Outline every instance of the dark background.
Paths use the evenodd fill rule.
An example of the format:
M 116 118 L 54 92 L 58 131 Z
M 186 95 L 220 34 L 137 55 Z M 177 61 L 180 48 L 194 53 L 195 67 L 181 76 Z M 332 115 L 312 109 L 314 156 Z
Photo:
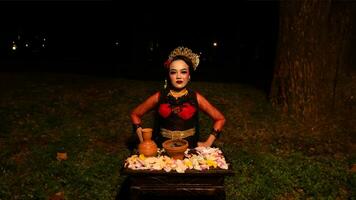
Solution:
M 201 63 L 195 75 L 195 79 L 206 81 L 241 82 L 255 85 L 262 88 L 268 88 L 272 77 L 278 33 L 278 1 L 241 1 L 232 3 L 214 2 L 216 3 L 173 1 L 168 3 L 152 4 L 135 1 L 120 3 L 112 1 L 48 1 L 0 1 L 1 38 L 1 71 L 43 71 L 90 74 L 108 76 L 152 79 L 156 80 L 162 78 L 163 63 L 172 49 L 179 45 L 190 47 L 194 51 L 201 54 Z M 16 50 L 12 49 L 15 43 Z M 212 45 L 216 42 L 217 46 Z

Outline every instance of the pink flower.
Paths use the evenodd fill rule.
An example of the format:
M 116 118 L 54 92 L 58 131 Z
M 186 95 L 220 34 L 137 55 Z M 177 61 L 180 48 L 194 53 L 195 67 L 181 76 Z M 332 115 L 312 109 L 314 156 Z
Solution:
M 170 63 L 171 65 L 172 59 L 168 59 L 164 62 L 164 66 L 167 68 L 169 68 Z

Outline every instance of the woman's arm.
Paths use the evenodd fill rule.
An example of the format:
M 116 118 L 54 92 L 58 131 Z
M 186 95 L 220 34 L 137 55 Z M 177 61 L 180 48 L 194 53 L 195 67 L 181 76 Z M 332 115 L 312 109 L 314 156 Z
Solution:
M 144 102 L 140 104 L 132 110 L 130 115 L 132 124 L 137 128 L 136 132 L 139 138 L 140 142 L 144 141 L 143 140 L 142 135 L 141 129 L 142 130 L 141 124 L 142 122 L 141 117 L 146 113 L 155 107 L 159 100 L 160 92 L 157 92 L 151 96 L 144 101 Z
M 216 108 L 204 97 L 201 94 L 197 93 L 197 99 L 199 106 L 200 109 L 212 118 L 214 122 L 213 126 L 213 130 L 211 134 L 209 135 L 208 139 L 204 142 L 198 142 L 198 146 L 203 146 L 210 147 L 218 136 L 218 133 L 220 133 L 226 121 L 224 115 Z

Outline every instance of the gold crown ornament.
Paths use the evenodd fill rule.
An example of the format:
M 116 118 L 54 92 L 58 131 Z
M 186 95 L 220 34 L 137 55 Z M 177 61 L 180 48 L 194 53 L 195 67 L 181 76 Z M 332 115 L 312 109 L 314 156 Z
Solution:
M 170 53 L 170 54 L 168 59 L 165 64 L 166 67 L 169 66 L 170 63 L 174 57 L 179 56 L 184 56 L 191 60 L 193 67 L 192 65 L 194 72 L 198 66 L 200 61 L 199 56 L 199 55 L 195 53 L 190 49 L 185 47 L 180 46 L 176 48 Z

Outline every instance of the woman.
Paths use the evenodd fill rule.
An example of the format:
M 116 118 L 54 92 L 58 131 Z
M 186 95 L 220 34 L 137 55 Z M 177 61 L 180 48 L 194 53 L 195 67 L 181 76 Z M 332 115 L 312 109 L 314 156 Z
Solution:
M 131 112 L 131 119 L 134 129 L 140 141 L 143 141 L 142 136 L 141 118 L 144 114 L 153 109 L 157 110 L 157 118 L 154 137 L 154 139 L 159 147 L 165 140 L 175 138 L 183 138 L 188 140 L 190 149 L 199 146 L 210 147 L 219 136 L 225 123 L 225 118 L 219 110 L 209 103 L 209 101 L 199 93 L 188 89 L 187 86 L 190 80 L 191 74 L 197 67 L 199 63 L 199 56 L 191 51 L 190 49 L 183 47 L 178 47 L 171 52 L 168 59 L 165 63 L 165 67 L 167 71 L 168 81 L 163 91 L 159 91 L 148 98 Z M 207 139 L 203 142 L 199 142 L 199 135 L 198 112 L 200 110 L 209 115 L 214 122 L 212 131 Z

